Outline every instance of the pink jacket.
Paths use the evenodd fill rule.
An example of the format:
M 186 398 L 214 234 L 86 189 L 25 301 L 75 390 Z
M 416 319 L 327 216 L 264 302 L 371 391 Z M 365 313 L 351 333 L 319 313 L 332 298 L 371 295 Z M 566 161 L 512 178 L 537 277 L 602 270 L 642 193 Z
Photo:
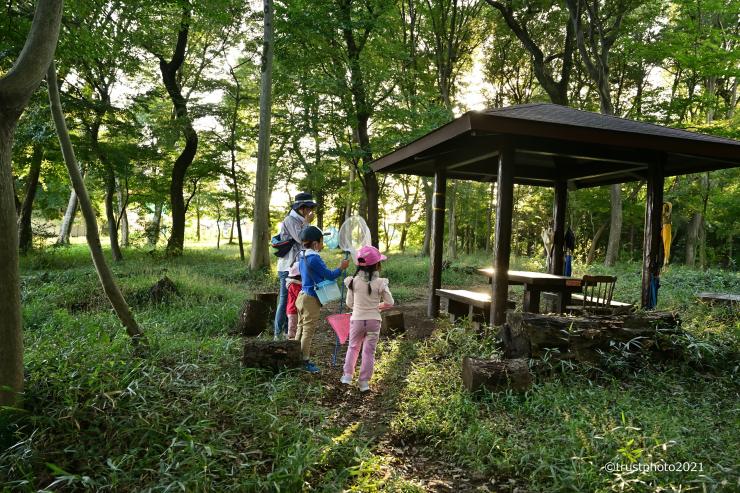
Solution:
M 389 282 L 387 278 L 380 278 L 377 272 L 373 273 L 373 278 L 370 282 L 371 290 L 371 294 L 368 294 L 368 282 L 367 275 L 361 272 L 355 277 L 349 277 L 344 280 L 347 287 L 347 292 L 346 301 L 347 307 L 352 309 L 352 314 L 350 320 L 381 320 L 381 316 L 379 306 L 382 303 L 390 305 L 394 305 L 394 300 L 388 286 Z M 349 289 L 349 285 L 353 278 L 353 289 Z

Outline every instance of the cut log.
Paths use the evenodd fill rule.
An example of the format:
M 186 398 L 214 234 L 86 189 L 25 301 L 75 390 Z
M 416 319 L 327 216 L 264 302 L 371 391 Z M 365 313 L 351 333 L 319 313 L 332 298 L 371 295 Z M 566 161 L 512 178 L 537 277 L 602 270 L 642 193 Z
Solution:
M 257 292 L 252 295 L 252 298 L 256 300 L 262 301 L 268 304 L 272 304 L 276 307 L 279 294 L 278 292 Z
M 540 358 L 555 349 L 560 358 L 588 361 L 598 361 L 602 353 L 613 349 L 616 343 L 626 343 L 632 341 L 634 350 L 659 352 L 664 351 L 676 351 L 665 334 L 677 333 L 680 329 L 680 321 L 676 314 L 668 312 L 647 312 L 647 313 L 604 316 L 571 317 L 525 313 L 509 313 L 502 334 L 505 358 Z
M 716 303 L 719 304 L 735 305 L 740 304 L 740 295 L 736 294 L 722 293 L 703 292 L 696 294 L 700 301 L 705 302 L 711 305 Z
M 526 359 L 514 359 L 499 361 L 465 357 L 463 361 L 463 382 L 465 387 L 472 392 L 485 388 L 493 392 L 497 392 L 509 389 L 523 391 L 530 388 L 532 384 L 532 378 Z
M 274 318 L 276 312 L 279 293 L 277 292 L 257 292 L 252 295 L 252 299 L 260 301 L 266 303 L 270 308 L 270 313 L 269 318 Z
M 396 310 L 381 311 L 382 322 L 381 320 L 381 334 L 385 334 L 387 336 L 391 336 L 396 335 L 405 331 L 405 324 L 403 312 Z
M 272 320 L 271 314 L 273 309 L 271 304 L 259 300 L 251 299 L 246 299 L 240 311 L 238 320 L 233 332 L 245 336 L 256 336 L 263 332 L 268 326 Z
M 246 367 L 261 368 L 266 368 L 276 370 L 299 367 L 303 364 L 300 347 L 300 342 L 293 340 L 267 341 L 248 338 L 244 340 L 244 347 L 242 359 L 242 365 Z

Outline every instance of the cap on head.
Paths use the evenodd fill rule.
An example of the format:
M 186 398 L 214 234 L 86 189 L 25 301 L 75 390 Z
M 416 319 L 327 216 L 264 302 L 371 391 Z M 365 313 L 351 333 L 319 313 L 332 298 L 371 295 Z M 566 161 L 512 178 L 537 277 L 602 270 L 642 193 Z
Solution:
M 305 192 L 301 192 L 296 195 L 294 199 L 294 204 L 293 202 L 292 207 L 295 211 L 302 207 L 306 207 L 313 208 L 317 206 L 317 203 L 313 201 L 312 194 Z
M 301 232 L 301 241 L 322 241 L 324 234 L 318 227 L 314 226 L 306 226 Z
M 376 264 L 382 261 L 387 260 L 386 256 L 382 255 L 378 249 L 372 246 L 363 246 L 357 253 L 357 266 L 371 266 Z

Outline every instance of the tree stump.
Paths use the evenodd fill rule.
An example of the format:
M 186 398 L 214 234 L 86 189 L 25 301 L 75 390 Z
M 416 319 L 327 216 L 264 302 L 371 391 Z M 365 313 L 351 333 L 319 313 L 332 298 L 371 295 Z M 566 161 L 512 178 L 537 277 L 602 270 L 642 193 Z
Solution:
M 555 354 L 564 359 L 573 359 L 581 361 L 598 361 L 603 353 L 614 349 L 616 343 L 626 343 L 633 341 L 633 350 L 657 352 L 676 352 L 665 335 L 679 332 L 680 321 L 674 313 L 666 312 L 649 312 L 649 313 L 600 316 L 570 317 L 529 313 L 509 313 L 501 335 L 505 358 L 540 358 L 550 351 L 557 350 Z
M 271 326 L 275 316 L 278 296 L 278 292 L 258 292 L 252 294 L 245 300 L 239 313 L 239 319 L 230 334 L 246 336 L 256 336 L 263 332 L 269 326 Z
M 270 309 L 270 313 L 269 318 L 274 318 L 276 312 L 279 293 L 277 292 L 257 292 L 252 295 L 252 299 L 260 301 L 266 303 Z
M 405 324 L 403 312 L 399 310 L 389 310 L 381 312 L 382 321 L 381 322 L 381 334 L 385 333 L 387 335 L 395 335 L 405 331 Z
M 238 320 L 233 332 L 245 336 L 256 336 L 263 332 L 270 324 L 272 320 L 271 314 L 273 313 L 273 309 L 271 305 L 263 301 L 252 299 L 246 299 L 240 311 Z
M 167 299 L 171 294 L 177 294 L 178 291 L 173 281 L 165 275 L 165 276 L 152 286 L 149 291 L 149 297 L 152 302 L 157 303 L 161 303 Z
M 287 368 L 295 368 L 303 365 L 299 341 L 293 340 L 268 341 L 252 339 L 245 339 L 242 360 L 242 365 L 246 367 L 274 369 L 276 371 Z
M 497 392 L 508 389 L 523 391 L 529 389 L 532 384 L 532 378 L 526 359 L 513 359 L 500 361 L 480 359 L 465 357 L 463 361 L 463 372 L 462 376 L 464 385 L 468 390 L 472 392 L 485 388 L 493 392 Z

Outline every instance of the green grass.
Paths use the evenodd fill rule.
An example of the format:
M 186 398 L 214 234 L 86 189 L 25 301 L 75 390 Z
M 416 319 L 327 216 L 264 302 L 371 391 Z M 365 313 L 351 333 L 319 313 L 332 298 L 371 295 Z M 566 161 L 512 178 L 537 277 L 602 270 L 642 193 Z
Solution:
M 722 271 L 699 272 L 673 265 L 663 277 L 660 307 L 679 310 L 687 330 L 684 359 L 667 363 L 625 361 L 616 355 L 604 369 L 551 364 L 526 394 L 469 394 L 462 387 L 459 368 L 463 355 L 497 356 L 496 345 L 462 326 L 442 326 L 428 341 L 386 340 L 380 343 L 376 377 L 378 406 L 385 416 L 347 423 L 336 419 L 337 409 L 321 404 L 332 390 L 315 377 L 296 371 L 277 374 L 239 367 L 240 340 L 228 335 L 246 294 L 275 286 L 272 273 L 250 275 L 233 247 L 216 250 L 188 250 L 182 258 L 168 259 L 135 249 L 125 251 L 126 261 L 113 267 L 123 291 L 152 344 L 147 355 L 134 350 L 102 294 L 86 248 L 77 246 L 38 252 L 22 260 L 26 385 L 23 410 L 0 409 L 0 491 L 72 490 L 115 491 L 422 491 L 407 474 L 395 468 L 378 441 L 399 441 L 419 447 L 427 455 L 484 478 L 515 479 L 534 491 L 738 491 L 740 464 L 738 350 L 740 327 L 736 312 L 696 304 L 692 296 L 699 290 L 740 292 L 740 275 Z M 384 267 L 395 296 L 402 302 L 425 297 L 429 259 L 411 255 L 393 255 Z M 608 461 L 702 462 L 702 473 L 609 473 L 602 468 Z M 473 271 L 488 262 L 484 255 L 456 259 L 443 273 L 443 284 L 464 286 L 486 282 Z M 625 262 L 610 271 L 595 265 L 588 272 L 617 272 L 619 300 L 637 301 L 641 266 Z M 152 304 L 147 290 L 166 272 L 179 289 L 165 304 Z M 542 269 L 538 260 L 516 259 L 513 268 Z M 328 265 L 338 262 L 338 254 L 326 252 Z

